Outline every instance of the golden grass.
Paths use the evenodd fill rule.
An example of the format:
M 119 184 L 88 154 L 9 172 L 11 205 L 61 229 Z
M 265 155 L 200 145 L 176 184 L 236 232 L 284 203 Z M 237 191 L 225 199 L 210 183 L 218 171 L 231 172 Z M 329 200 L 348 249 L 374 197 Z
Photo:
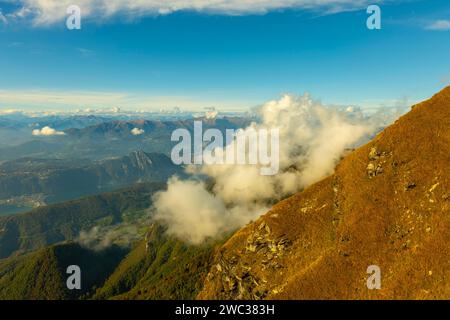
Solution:
M 263 217 L 239 231 L 222 247 L 218 256 L 228 259 L 236 256 L 239 262 L 250 265 L 252 276 L 263 281 L 268 292 L 265 298 L 280 299 L 450 299 L 450 86 L 431 99 L 414 106 L 412 110 L 378 135 L 374 140 L 345 157 L 337 167 L 334 175 L 279 203 Z M 263 221 L 269 225 L 274 237 L 284 236 L 292 241 L 292 245 L 278 262 L 283 267 L 275 270 L 262 268 L 262 255 L 245 251 L 247 238 Z M 203 290 L 197 298 L 203 299 L 231 298 L 224 293 L 220 277 L 208 277 Z M 369 290 L 366 285 L 366 270 L 369 265 L 379 265 L 382 273 L 382 285 L 380 290 Z M 372 162 L 376 165 L 381 164 L 384 171 L 371 179 L 366 172 L 370 153 L 374 147 L 381 156 Z M 213 267 L 211 274 L 219 273 Z

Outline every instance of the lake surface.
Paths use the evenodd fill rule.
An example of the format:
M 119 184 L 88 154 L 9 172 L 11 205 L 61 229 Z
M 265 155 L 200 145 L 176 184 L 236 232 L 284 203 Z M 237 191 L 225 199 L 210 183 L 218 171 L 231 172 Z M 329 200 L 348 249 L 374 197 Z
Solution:
M 21 213 L 29 211 L 33 208 L 29 207 L 22 206 L 8 205 L 0 205 L 0 216 L 3 216 L 8 215 Z

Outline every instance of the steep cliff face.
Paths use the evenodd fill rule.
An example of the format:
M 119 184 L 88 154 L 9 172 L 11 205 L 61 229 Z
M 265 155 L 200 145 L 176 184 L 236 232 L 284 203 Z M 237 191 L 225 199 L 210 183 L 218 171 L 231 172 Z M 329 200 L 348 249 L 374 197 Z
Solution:
M 221 247 L 198 298 L 206 299 L 421 299 L 450 298 L 450 86 L 429 100 L 414 106 L 411 111 L 382 132 L 369 143 L 356 150 L 343 159 L 332 176 L 281 202 L 257 221 L 244 227 Z M 381 290 L 371 290 L 367 289 L 367 268 L 372 265 L 380 266 L 381 273 Z

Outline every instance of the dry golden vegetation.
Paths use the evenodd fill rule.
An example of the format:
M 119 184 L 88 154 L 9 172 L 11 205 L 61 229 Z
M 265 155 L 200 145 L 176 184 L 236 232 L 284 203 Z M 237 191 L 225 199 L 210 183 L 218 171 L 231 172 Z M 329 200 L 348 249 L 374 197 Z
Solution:
M 333 175 L 276 205 L 265 215 L 236 233 L 217 253 L 203 289 L 197 297 L 201 299 L 425 299 L 450 299 L 450 289 L 450 86 L 429 100 L 414 106 L 411 111 L 382 132 L 372 141 L 345 157 L 337 167 Z M 369 265 L 378 265 L 381 269 L 381 290 L 369 290 L 365 284 L 369 275 L 365 272 Z

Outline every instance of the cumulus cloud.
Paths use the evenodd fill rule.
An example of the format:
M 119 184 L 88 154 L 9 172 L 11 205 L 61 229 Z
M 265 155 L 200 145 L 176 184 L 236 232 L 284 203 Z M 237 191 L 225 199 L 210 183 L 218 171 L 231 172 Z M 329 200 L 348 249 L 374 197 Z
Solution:
M 89 230 L 85 230 L 81 231 L 76 241 L 82 246 L 93 250 L 100 251 L 109 247 L 114 244 L 119 245 L 123 247 L 127 247 L 139 239 L 139 233 L 137 227 L 133 225 L 117 225 L 119 226 L 99 227 L 94 227 Z
M 146 132 L 142 129 L 138 128 L 133 128 L 131 131 L 132 134 L 135 135 L 135 136 L 144 134 Z
M 295 9 L 322 10 L 331 13 L 365 8 L 374 1 L 366 0 L 251 0 L 229 0 L 225 1 L 209 0 L 134 0 L 130 1 L 116 0 L 78 0 L 76 4 L 80 7 L 84 17 L 94 17 L 97 19 L 106 19 L 118 15 L 125 15 L 132 18 L 153 15 L 164 15 L 179 11 L 191 11 L 229 15 L 259 14 L 263 14 L 273 10 L 288 9 L 297 8 Z M 18 16 L 27 16 L 32 17 L 36 25 L 46 25 L 55 23 L 67 18 L 66 11 L 67 7 L 74 4 L 72 0 L 20 0 L 22 7 L 13 15 Z M 379 3 L 388 1 L 376 1 Z
M 205 115 L 204 115 L 206 119 L 213 119 L 217 118 L 217 117 L 219 113 L 215 108 L 211 108 L 206 111 L 205 110 Z
M 32 131 L 32 135 L 37 136 L 50 136 L 61 135 L 65 135 L 65 133 L 61 131 L 58 131 L 48 126 L 46 126 L 41 129 L 36 129 Z
M 198 244 L 206 239 L 215 237 L 219 234 L 235 229 L 263 213 L 266 209 L 259 206 L 248 205 L 245 210 L 240 210 L 243 208 L 228 208 L 221 197 L 209 192 L 203 182 L 195 181 L 182 181 L 177 178 L 173 178 L 169 180 L 167 191 L 156 194 L 154 198 L 155 207 L 157 208 L 154 218 L 168 225 L 168 233 L 191 243 Z
M 438 20 L 427 26 L 428 31 L 429 30 L 444 31 L 450 30 L 450 20 Z
M 377 130 L 396 118 L 398 113 L 377 112 L 370 116 L 364 115 L 360 109 L 327 107 L 312 99 L 307 94 L 303 96 L 284 95 L 281 99 L 267 102 L 256 111 L 261 120 L 243 131 L 262 129 L 279 129 L 279 173 L 271 176 L 261 176 L 259 165 L 203 165 L 199 167 L 192 166 L 188 168 L 189 172 L 207 176 L 213 186 L 207 187 L 201 182 L 173 179 L 169 181 L 168 190 L 157 194 L 154 199 L 155 219 L 168 225 L 168 232 L 192 243 L 200 243 L 206 239 L 240 227 L 267 211 L 271 204 L 308 186 L 333 173 L 336 165 L 347 148 L 353 148 L 369 140 Z M 223 153 L 230 152 L 231 144 L 223 149 L 214 150 Z

